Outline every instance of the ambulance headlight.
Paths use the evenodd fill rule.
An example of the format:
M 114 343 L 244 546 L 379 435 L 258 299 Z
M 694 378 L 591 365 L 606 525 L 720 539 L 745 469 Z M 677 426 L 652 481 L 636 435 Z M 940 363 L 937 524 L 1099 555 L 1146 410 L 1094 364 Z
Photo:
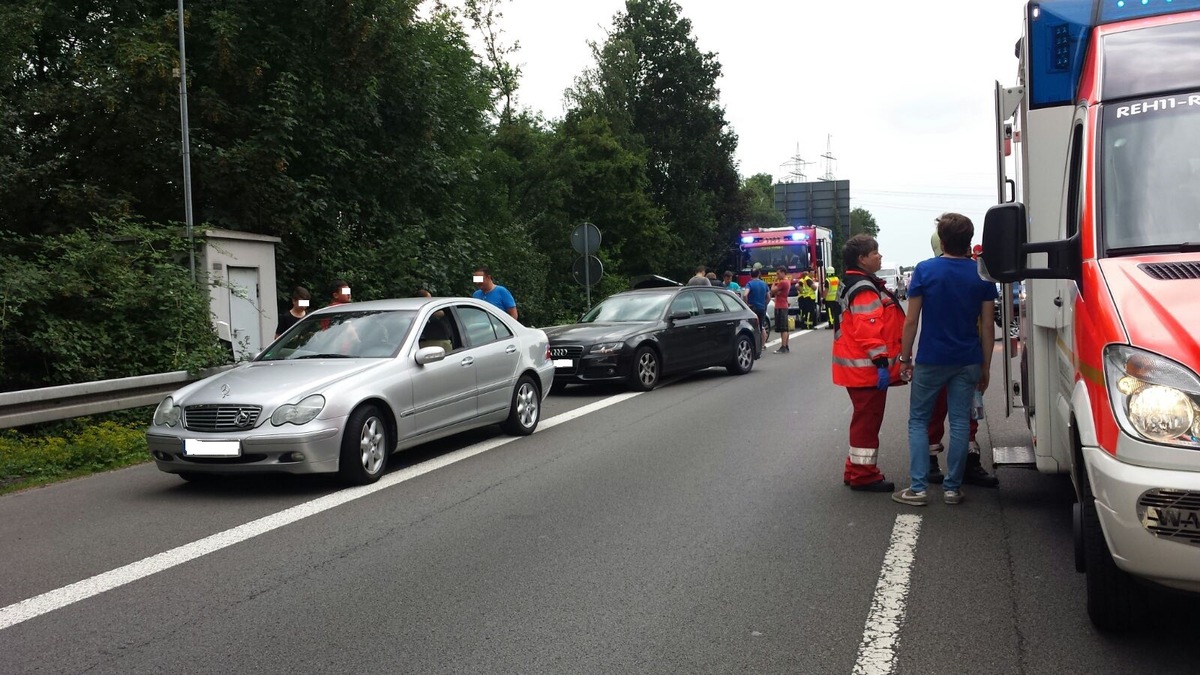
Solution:
M 1191 428 L 1194 416 L 1193 406 L 1190 399 L 1180 390 L 1158 386 L 1149 386 L 1129 397 L 1128 405 L 1130 422 L 1141 435 L 1160 442 L 1170 442 Z
M 1200 398 L 1200 378 L 1185 366 L 1154 353 L 1123 345 L 1111 345 L 1105 349 L 1105 368 L 1106 382 L 1115 417 L 1122 428 L 1129 435 L 1158 443 L 1200 448 L 1200 440 L 1193 432 L 1193 427 L 1200 426 L 1200 409 L 1196 406 Z

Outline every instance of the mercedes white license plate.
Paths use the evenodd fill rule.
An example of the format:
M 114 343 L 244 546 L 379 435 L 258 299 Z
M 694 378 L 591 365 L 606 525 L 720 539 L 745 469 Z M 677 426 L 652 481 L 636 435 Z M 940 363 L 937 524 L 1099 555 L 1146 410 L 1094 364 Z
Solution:
M 209 441 L 194 439 L 184 439 L 184 455 L 191 457 L 240 457 L 240 441 Z

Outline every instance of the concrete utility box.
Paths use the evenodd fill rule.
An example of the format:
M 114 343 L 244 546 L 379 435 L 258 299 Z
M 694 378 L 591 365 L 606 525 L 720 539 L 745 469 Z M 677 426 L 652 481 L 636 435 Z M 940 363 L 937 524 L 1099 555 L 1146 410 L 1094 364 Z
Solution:
M 207 273 L 210 291 L 210 306 L 219 335 L 221 321 L 228 325 L 234 353 L 239 361 L 249 358 L 273 340 L 278 318 L 276 282 L 275 247 L 282 240 L 278 237 L 218 229 L 206 229 L 202 234 L 205 240 L 202 269 Z

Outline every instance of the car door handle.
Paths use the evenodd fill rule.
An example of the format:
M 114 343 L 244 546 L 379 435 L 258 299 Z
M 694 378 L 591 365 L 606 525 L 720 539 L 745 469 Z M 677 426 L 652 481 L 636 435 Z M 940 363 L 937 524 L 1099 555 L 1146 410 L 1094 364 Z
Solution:
M 705 330 L 707 329 L 707 325 L 700 325 L 699 328 L 699 330 Z
M 467 356 L 461 362 L 462 367 L 468 367 L 473 365 L 474 361 L 473 357 Z
M 510 354 L 516 353 L 517 349 L 515 345 L 510 345 L 505 348 L 505 353 Z
M 1054 305 L 1058 307 L 1060 307 L 1063 305 L 1063 301 L 1061 297 L 1060 295 L 1060 297 L 1056 297 L 1053 301 Z

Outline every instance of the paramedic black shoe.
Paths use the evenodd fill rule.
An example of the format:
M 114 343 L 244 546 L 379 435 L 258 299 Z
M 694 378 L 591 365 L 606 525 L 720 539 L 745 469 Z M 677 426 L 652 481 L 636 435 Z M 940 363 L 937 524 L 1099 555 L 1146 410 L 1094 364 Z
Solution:
M 880 480 L 872 483 L 860 485 L 850 485 L 850 489 L 856 491 L 879 492 L 892 492 L 895 488 L 894 483 L 885 479 Z
M 980 455 L 975 453 L 968 453 L 963 479 L 964 483 L 983 487 L 994 488 L 998 487 L 999 482 L 997 477 L 989 473 L 982 467 Z
M 934 454 L 930 454 L 930 461 L 929 470 L 927 474 L 927 483 L 932 484 L 941 484 L 944 479 L 944 475 L 942 472 L 939 464 L 938 455 Z

